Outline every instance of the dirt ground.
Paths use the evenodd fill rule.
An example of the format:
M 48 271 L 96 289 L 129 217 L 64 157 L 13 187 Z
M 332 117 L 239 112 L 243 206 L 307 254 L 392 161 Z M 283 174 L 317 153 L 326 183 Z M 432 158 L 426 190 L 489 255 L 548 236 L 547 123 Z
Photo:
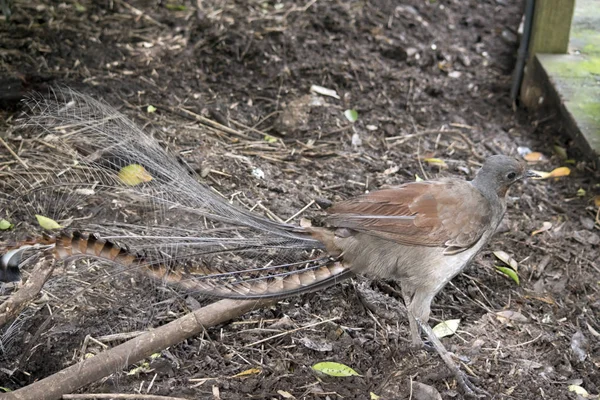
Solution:
M 525 182 L 512 189 L 506 219 L 492 241 L 465 272 L 434 299 L 431 323 L 460 318 L 458 334 L 442 340 L 495 399 L 574 399 L 567 386 L 579 385 L 592 394 L 600 393 L 600 234 L 594 195 L 599 195 L 598 174 L 571 145 L 554 115 L 530 115 L 512 108 L 509 95 L 522 3 L 499 0 L 422 0 L 278 1 L 203 0 L 200 19 L 190 3 L 171 1 L 13 1 L 11 22 L 0 22 L 0 138 L 25 159 L 27 143 L 12 128 L 21 111 L 17 101 L 26 91 L 64 84 L 114 105 L 166 144 L 222 194 L 243 193 L 251 203 L 260 203 L 285 221 L 315 199 L 340 200 L 389 184 L 450 175 L 471 178 L 485 156 L 495 154 L 518 155 L 518 147 L 527 147 L 547 157 L 532 168 L 547 171 L 562 166 L 571 167 L 571 175 L 561 179 Z M 460 398 L 454 381 L 436 355 L 409 347 L 408 321 L 385 318 L 366 309 L 357 293 L 358 279 L 259 310 L 172 347 L 146 363 L 128 367 L 84 389 L 81 393 L 142 393 L 206 399 L 369 399 L 372 393 L 383 399 L 410 399 L 412 382 L 421 382 L 436 387 L 445 399 Z M 65 302 L 84 278 L 49 285 L 11 329 L 2 331 L 1 389 L 18 389 L 103 350 L 100 342 L 87 339 L 157 327 L 188 312 L 198 301 L 171 288 L 132 278 L 111 280 L 74 303 Z M 321 361 L 336 361 L 354 368 L 362 376 L 345 378 L 319 377 L 310 367 Z M 519 263 L 520 286 L 494 269 L 500 263 L 491 252 L 505 250 Z M 14 156 L 0 144 L 0 172 L 20 167 Z M 183 108 L 231 128 L 227 131 L 201 124 Z M 313 84 L 337 91 L 339 99 L 309 92 Z M 315 218 L 323 214 L 314 203 L 301 217 Z M 358 119 L 353 125 L 343 116 L 346 109 L 357 109 Z M 425 161 L 428 157 L 445 160 L 446 168 Z M 297 328 L 301 328 L 256 345 L 252 343 Z M 0 291 L 0 302 L 10 294 L 10 287 Z M 9 240 L 13 232 L 1 232 L 0 240 Z M 548 222 L 551 228 L 532 236 Z M 50 312 L 55 317 L 40 329 Z M 120 342 L 101 342 L 110 348 Z

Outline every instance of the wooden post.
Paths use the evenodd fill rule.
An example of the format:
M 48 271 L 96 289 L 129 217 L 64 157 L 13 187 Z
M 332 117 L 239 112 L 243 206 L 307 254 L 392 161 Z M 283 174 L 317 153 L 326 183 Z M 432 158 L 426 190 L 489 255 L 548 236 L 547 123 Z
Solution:
M 543 88 L 539 87 L 538 80 L 539 73 L 536 69 L 534 61 L 535 55 L 539 53 L 546 54 L 562 54 L 566 53 L 568 48 L 570 31 L 575 5 L 575 0 L 536 0 L 531 36 L 529 46 L 529 52 L 524 79 L 521 88 L 521 101 L 524 106 L 530 108 L 537 108 L 540 104 L 540 99 L 543 94 Z

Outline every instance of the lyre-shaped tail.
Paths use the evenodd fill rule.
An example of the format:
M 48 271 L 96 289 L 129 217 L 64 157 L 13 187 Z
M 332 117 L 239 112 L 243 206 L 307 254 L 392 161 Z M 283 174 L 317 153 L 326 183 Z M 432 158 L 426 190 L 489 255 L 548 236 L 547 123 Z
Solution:
M 27 141 L 33 148 L 24 149 L 19 156 L 30 166 L 26 171 L 15 168 L 0 181 L 0 217 L 20 216 L 20 226 L 30 232 L 37 216 L 42 215 L 74 231 L 99 233 L 91 235 L 59 233 L 48 244 L 58 259 L 87 256 L 111 261 L 127 269 L 138 269 L 166 282 L 176 283 L 187 289 L 221 297 L 281 297 L 332 283 L 350 274 L 343 265 L 334 261 L 338 254 L 319 236 L 304 228 L 272 220 L 248 209 L 245 204 L 257 202 L 251 198 L 241 201 L 224 198 L 217 189 L 202 183 L 202 179 L 126 117 L 111 106 L 69 89 L 57 89 L 50 98 L 35 96 L 29 101 L 30 113 L 23 124 L 25 137 L 32 130 L 36 140 Z M 0 280 L 15 280 L 24 251 L 14 247 L 1 255 Z M 47 146 L 52 148 L 52 157 L 47 157 Z M 133 169 L 134 178 L 140 179 L 126 179 Z

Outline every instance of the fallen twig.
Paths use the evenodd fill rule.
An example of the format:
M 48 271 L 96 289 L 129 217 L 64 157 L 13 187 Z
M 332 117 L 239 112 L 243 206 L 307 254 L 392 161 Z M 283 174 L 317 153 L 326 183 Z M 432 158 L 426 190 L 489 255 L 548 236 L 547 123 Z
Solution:
M 249 344 L 244 346 L 245 347 L 251 347 L 264 342 L 280 337 L 296 332 L 302 330 L 323 324 L 325 323 L 334 321 L 340 319 L 340 317 L 333 317 L 333 318 L 321 321 L 311 324 L 297 328 L 286 331 L 263 339 Z
M 228 321 L 256 308 L 260 308 L 272 303 L 274 300 L 252 301 L 230 300 L 222 300 L 199 309 L 165 325 L 148 332 L 118 346 L 71 366 L 48 377 L 13 392 L 4 394 L 3 400 L 50 400 L 59 399 L 64 395 L 105 377 L 168 347 L 178 343 L 201 332 L 206 328 Z
M 158 395 L 138 394 L 112 393 L 99 393 L 97 394 L 64 394 L 62 397 L 63 400 L 68 399 L 116 399 L 139 400 L 188 400 L 180 397 L 162 396 Z
M 26 169 L 28 169 L 28 165 L 20 158 L 4 140 L 0 136 L 0 144 L 2 144 L 17 161 Z
M 0 304 L 0 327 L 17 317 L 19 314 L 27 305 L 41 290 L 45 283 L 51 275 L 55 265 L 55 261 L 53 257 L 41 257 L 38 261 L 29 278 L 23 287 L 9 297 L 4 303 Z

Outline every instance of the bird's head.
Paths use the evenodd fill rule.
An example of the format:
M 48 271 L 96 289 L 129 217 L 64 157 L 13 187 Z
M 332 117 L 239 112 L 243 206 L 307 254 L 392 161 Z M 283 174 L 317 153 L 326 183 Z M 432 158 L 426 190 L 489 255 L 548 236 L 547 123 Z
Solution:
M 501 155 L 495 155 L 486 159 L 482 167 L 478 172 L 473 182 L 474 185 L 483 191 L 494 191 L 500 197 L 504 197 L 511 186 L 516 182 L 523 179 L 537 176 L 537 174 L 527 169 L 526 163 L 522 161 L 512 157 Z

